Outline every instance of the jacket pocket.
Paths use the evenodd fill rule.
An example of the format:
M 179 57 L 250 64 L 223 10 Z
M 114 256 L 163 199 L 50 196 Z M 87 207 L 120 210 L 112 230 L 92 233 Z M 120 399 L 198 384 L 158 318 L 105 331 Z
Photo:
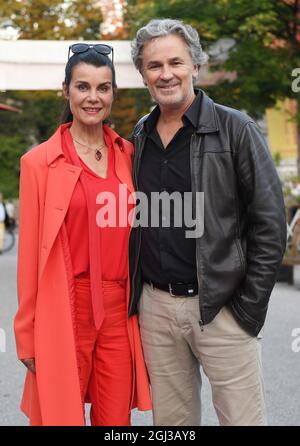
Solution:
M 231 301 L 231 306 L 232 310 L 241 324 L 245 329 L 249 333 L 253 336 L 257 336 L 263 325 L 257 320 L 252 317 L 243 307 L 243 295 L 239 289 L 238 291 Z

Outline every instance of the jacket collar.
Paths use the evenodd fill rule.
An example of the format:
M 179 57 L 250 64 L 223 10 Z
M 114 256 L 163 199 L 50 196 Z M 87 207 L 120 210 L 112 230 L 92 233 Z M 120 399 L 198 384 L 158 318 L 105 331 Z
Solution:
M 60 125 L 53 135 L 48 139 L 47 144 L 47 164 L 50 165 L 58 158 L 61 156 L 65 157 L 63 152 L 61 135 L 66 127 L 70 127 L 71 123 L 66 123 L 61 125 Z M 122 151 L 124 150 L 124 146 L 122 138 L 112 129 L 108 125 L 104 125 L 104 130 L 109 136 L 112 142 L 114 147 L 118 147 Z
M 68 126 L 70 124 L 68 123 L 60 125 L 53 135 L 46 141 L 47 147 L 47 164 L 50 165 L 59 157 L 64 155 L 62 148 L 62 141 L 61 139 L 62 129 Z
M 122 137 L 119 136 L 112 128 L 105 124 L 104 124 L 103 128 L 105 133 L 108 134 L 112 142 L 117 144 L 122 151 L 124 150 L 124 146 Z
M 208 96 L 201 90 L 198 90 L 197 93 L 202 95 L 201 106 L 198 120 L 197 133 L 211 133 L 219 131 L 218 120 L 215 105 L 212 99 Z

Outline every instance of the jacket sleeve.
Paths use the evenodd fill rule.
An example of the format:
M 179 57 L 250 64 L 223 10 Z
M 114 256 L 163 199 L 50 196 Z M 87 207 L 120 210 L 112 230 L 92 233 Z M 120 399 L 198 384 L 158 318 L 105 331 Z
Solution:
M 269 299 L 276 280 L 277 273 L 282 261 L 286 246 L 286 226 L 285 209 L 281 184 L 269 150 L 265 141 L 257 126 L 254 122 L 247 122 L 242 128 L 237 142 L 236 167 L 240 192 L 246 207 L 246 274 L 237 294 L 231 303 L 233 314 L 244 328 L 251 334 L 257 336 L 264 323 Z
M 19 359 L 33 358 L 35 356 L 34 347 L 34 329 L 35 311 L 38 282 L 38 261 L 39 239 L 39 212 L 38 189 L 37 181 L 32 167 L 24 155 L 21 159 L 20 193 L 19 196 L 20 203 L 19 210 L 19 235 L 18 256 L 17 279 L 18 297 L 19 307 L 15 317 L 14 324 L 17 352 Z

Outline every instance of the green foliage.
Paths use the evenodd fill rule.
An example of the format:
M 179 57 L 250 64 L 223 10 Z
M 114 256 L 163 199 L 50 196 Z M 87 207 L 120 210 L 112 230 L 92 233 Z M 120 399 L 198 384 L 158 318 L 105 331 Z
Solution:
M 51 135 L 58 125 L 59 119 L 63 106 L 63 100 L 60 93 L 53 91 L 14 91 L 5 93 L 0 96 L 0 102 L 5 102 L 9 99 L 9 103 L 21 109 L 22 113 L 1 112 L 0 127 L 0 135 L 5 135 L 9 136 L 17 134 L 21 137 L 23 141 L 29 145 L 35 142 L 41 142 L 47 139 Z
M 93 0 L 50 0 L 24 0 L 20 1 L 14 0 L 0 0 L 0 23 L 6 20 L 10 20 L 19 29 L 19 38 L 24 39 L 42 39 L 47 40 L 51 39 L 55 40 L 88 39 L 92 40 L 99 38 L 99 26 L 102 20 L 100 8 L 95 8 Z
M 288 177 L 284 179 L 283 186 L 283 191 L 285 202 L 287 208 L 291 208 L 300 204 L 300 176 L 291 176 L 293 177 Z
M 19 157 L 33 146 L 49 138 L 49 137 L 57 127 L 59 122 L 59 116 L 62 110 L 62 98 L 57 92 L 47 91 L 13 91 L 15 92 L 3 93 L 0 97 L 0 102 L 9 103 L 21 109 L 22 113 L 16 113 L 0 111 L 0 191 L 4 192 L 7 198 L 17 197 L 18 187 Z
M 276 152 L 273 156 L 273 158 L 274 162 L 277 167 L 280 166 L 281 160 L 282 160 L 282 156 L 281 156 L 280 152 Z
M 25 149 L 24 143 L 19 136 L 2 136 L 1 134 L 0 139 L 0 190 L 3 194 L 5 198 L 16 198 L 18 195 L 19 173 L 19 160 L 20 156 L 24 153 Z
M 131 138 L 133 129 L 138 119 L 139 119 L 150 111 L 151 105 L 151 97 L 146 89 L 125 89 L 119 91 L 114 103 L 111 115 L 111 121 L 116 131 L 123 137 L 128 139 Z

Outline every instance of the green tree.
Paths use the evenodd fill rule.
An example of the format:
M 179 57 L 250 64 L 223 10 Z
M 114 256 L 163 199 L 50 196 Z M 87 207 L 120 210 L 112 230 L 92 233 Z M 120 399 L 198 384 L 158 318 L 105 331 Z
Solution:
M 18 136 L 5 136 L 1 135 L 0 138 L 0 190 L 4 195 L 5 198 L 14 198 L 18 197 L 19 168 L 19 160 L 20 156 L 24 153 L 25 149 L 24 141 Z
M 22 109 L 21 113 L 16 113 L 0 111 L 0 190 L 5 193 L 6 198 L 12 198 L 17 197 L 19 172 L 19 160 L 20 156 L 33 146 L 40 142 L 45 141 L 57 127 L 62 108 L 62 99 L 61 95 L 54 91 L 15 91 L 3 93 L 0 97 L 0 102 L 8 102 Z
M 132 135 L 132 132 L 137 120 L 149 112 L 151 105 L 151 99 L 147 90 L 145 89 L 124 89 L 119 92 L 114 102 L 111 115 L 111 119 L 113 126 L 120 135 L 125 138 L 130 139 Z
M 234 38 L 234 46 L 229 50 L 225 61 L 211 56 L 212 70 L 219 70 L 236 71 L 237 77 L 233 82 L 222 81 L 206 90 L 217 101 L 241 109 L 246 109 L 254 118 L 262 115 L 267 107 L 273 107 L 279 99 L 290 98 L 295 99 L 298 103 L 297 123 L 300 130 L 300 94 L 292 91 L 292 73 L 293 69 L 300 66 L 300 0 L 160 0 L 149 2 L 129 0 L 128 5 L 127 17 L 128 29 L 132 38 L 138 27 L 146 23 L 149 19 L 159 17 L 179 18 L 192 25 L 199 31 L 204 47 L 207 51 L 211 44 L 222 38 Z M 298 169 L 300 173 L 300 135 L 299 137 Z
M 19 39 L 61 40 L 82 39 L 91 40 L 99 38 L 99 26 L 102 20 L 100 8 L 95 8 L 93 0 L 51 0 L 24 0 L 20 1 L 14 0 L 0 0 L 0 23 L 9 20 L 19 31 Z
M 51 91 L 10 91 L 0 95 L 0 102 L 7 102 L 21 109 L 21 113 L 2 112 L 0 123 L 0 135 L 18 135 L 25 144 L 29 147 L 35 144 L 46 140 L 57 127 L 63 107 L 63 100 L 61 92 Z

